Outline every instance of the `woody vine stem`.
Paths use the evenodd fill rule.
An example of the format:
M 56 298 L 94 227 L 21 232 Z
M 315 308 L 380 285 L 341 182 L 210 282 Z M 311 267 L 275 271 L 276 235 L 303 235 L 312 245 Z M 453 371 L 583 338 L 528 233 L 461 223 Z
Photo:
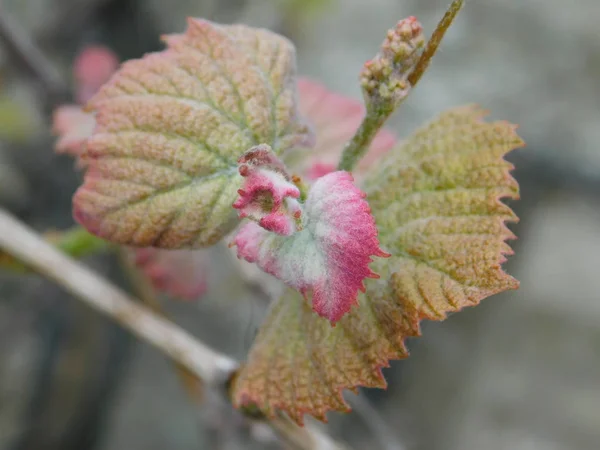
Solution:
M 143 306 L 109 282 L 64 254 L 45 241 L 32 230 L 0 208 L 0 248 L 58 284 L 93 308 L 109 316 L 143 340 L 157 348 L 174 360 L 178 366 L 185 368 L 199 378 L 209 387 L 222 389 L 230 375 L 239 366 L 235 361 L 207 346 L 173 323 L 155 314 L 147 307 Z M 307 450 L 331 450 L 344 448 L 319 430 L 308 426 L 302 429 L 282 418 L 269 422 L 275 431 L 296 448 Z

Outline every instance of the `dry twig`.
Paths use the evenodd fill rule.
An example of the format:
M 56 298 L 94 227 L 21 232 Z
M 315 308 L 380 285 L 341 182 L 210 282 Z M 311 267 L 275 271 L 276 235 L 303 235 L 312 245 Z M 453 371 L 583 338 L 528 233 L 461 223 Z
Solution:
M 175 324 L 154 314 L 150 309 L 141 305 L 108 281 L 64 254 L 45 241 L 32 230 L 5 211 L 0 209 L 0 248 L 11 254 L 45 276 L 51 279 L 90 306 L 114 319 L 139 337 L 157 348 L 200 378 L 209 386 L 222 388 L 229 376 L 238 366 L 234 360 L 217 352 L 199 341 Z M 318 429 L 308 425 L 304 428 L 293 426 L 281 418 L 269 423 L 287 442 L 302 450 L 340 450 L 345 448 Z

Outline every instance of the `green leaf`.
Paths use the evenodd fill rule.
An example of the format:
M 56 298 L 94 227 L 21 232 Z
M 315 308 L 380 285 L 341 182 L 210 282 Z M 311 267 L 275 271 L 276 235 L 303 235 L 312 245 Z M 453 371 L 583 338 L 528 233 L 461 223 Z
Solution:
M 240 184 L 240 177 L 237 172 L 237 159 L 244 151 L 257 144 L 268 143 L 278 155 L 307 137 L 306 128 L 299 123 L 296 105 L 295 70 L 295 49 L 288 40 L 269 31 L 241 26 L 221 26 L 202 20 L 190 19 L 186 34 L 166 36 L 167 50 L 126 63 L 89 103 L 88 108 L 96 112 L 97 127 L 85 144 L 86 172 L 84 183 L 74 197 L 74 217 L 91 232 L 119 244 L 168 248 L 196 248 L 214 244 L 235 227 L 235 213 L 231 207 Z
M 378 228 L 382 247 L 393 255 L 388 259 L 376 259 L 370 268 L 382 278 L 366 281 L 366 294 L 359 296 L 359 306 L 353 309 L 332 328 L 326 320 L 317 316 L 299 294 L 290 290 L 274 304 L 257 337 L 246 364 L 236 378 L 233 387 L 234 403 L 239 406 L 254 404 L 269 416 L 282 409 L 300 424 L 305 413 L 324 420 L 328 410 L 348 411 L 349 407 L 342 397 L 342 390 L 360 387 L 386 387 L 380 368 L 388 366 L 389 360 L 408 357 L 405 338 L 420 335 L 421 319 L 444 320 L 448 314 L 478 303 L 490 295 L 518 287 L 518 282 L 503 271 L 501 265 L 511 250 L 505 241 L 514 237 L 504 222 L 518 220 L 513 212 L 501 202 L 500 198 L 518 198 L 518 185 L 509 173 L 513 166 L 502 159 L 506 153 L 524 144 L 515 132 L 515 127 L 505 122 L 484 123 L 482 110 L 471 106 L 447 111 L 383 157 L 366 179 L 365 188 Z

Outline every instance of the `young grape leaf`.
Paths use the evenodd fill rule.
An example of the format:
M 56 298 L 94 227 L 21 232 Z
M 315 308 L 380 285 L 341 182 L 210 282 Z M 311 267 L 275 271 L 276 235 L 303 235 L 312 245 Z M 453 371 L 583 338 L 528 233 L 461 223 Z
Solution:
M 389 256 L 379 248 L 376 227 L 364 194 L 355 186 L 352 175 L 347 172 L 336 171 L 319 178 L 312 186 L 300 212 L 301 230 L 287 234 L 271 232 L 268 228 L 253 222 L 248 223 L 241 227 L 234 240 L 238 256 L 249 262 L 254 262 L 264 270 L 305 295 L 312 292 L 312 307 L 315 312 L 335 324 L 356 304 L 358 291 L 364 291 L 364 279 L 379 277 L 368 268 L 373 256 L 385 257 Z
M 189 250 L 185 249 L 179 250 L 168 250 L 152 248 L 140 248 L 130 251 L 131 255 L 136 265 L 148 278 L 156 290 L 167 294 L 177 299 L 188 300 L 196 300 L 206 292 L 210 253 L 208 249 Z
M 365 181 L 367 197 L 379 229 L 381 246 L 393 254 L 389 259 L 376 259 L 370 268 L 382 278 L 366 280 L 366 293 L 359 296 L 359 306 L 354 308 L 333 327 L 324 319 L 314 314 L 301 295 L 290 289 L 273 306 L 253 345 L 246 364 L 237 375 L 233 384 L 233 401 L 238 406 L 254 404 L 270 417 L 280 409 L 301 425 L 305 413 L 325 421 L 328 410 L 348 411 L 349 407 L 342 397 L 342 390 L 361 386 L 382 388 L 387 386 L 380 370 L 388 366 L 389 360 L 408 357 L 405 338 L 420 335 L 419 323 L 422 319 L 443 320 L 450 313 L 475 305 L 490 295 L 518 287 L 518 282 L 503 271 L 501 265 L 511 250 L 505 241 L 514 238 L 504 222 L 518 220 L 511 209 L 501 202 L 502 198 L 518 199 L 518 185 L 509 173 L 513 166 L 502 158 L 508 152 L 523 145 L 513 125 L 503 122 L 486 123 L 482 119 L 485 112 L 475 107 L 463 107 L 446 112 L 383 157 Z
M 238 190 L 239 198 L 232 204 L 233 208 L 238 209 L 240 218 L 249 218 L 257 223 L 266 230 L 287 236 L 293 234 L 300 222 L 301 207 L 297 200 L 302 195 L 299 189 L 292 181 L 283 162 L 275 156 L 268 145 L 264 144 L 252 148 L 242 155 L 238 161 L 240 174 L 245 178 L 242 188 Z M 253 245 L 259 243 L 254 241 Z
M 117 69 L 119 65 L 119 60 L 117 56 L 111 49 L 101 46 L 88 46 L 78 55 L 73 64 L 73 70 L 76 83 L 76 99 L 79 104 L 86 104 L 97 92 L 111 77 Z
M 76 97 L 79 104 L 65 104 L 57 107 L 53 114 L 53 133 L 59 137 L 55 144 L 55 151 L 60 154 L 68 154 L 76 158 L 78 168 L 85 168 L 85 142 L 93 132 L 96 125 L 95 114 L 84 111 L 80 105 L 86 103 L 111 77 L 117 69 L 119 64 L 118 58 L 110 49 L 99 46 L 87 47 L 78 55 L 73 64 L 74 77 L 76 81 Z
M 53 115 L 53 131 L 58 137 L 54 147 L 57 154 L 69 154 L 75 158 L 79 167 L 84 167 L 85 165 L 82 159 L 86 139 L 91 135 L 96 125 L 95 119 L 93 114 L 82 110 L 80 106 L 73 104 L 62 105 L 55 109 Z
M 298 119 L 296 104 L 295 69 L 295 49 L 288 40 L 268 31 L 239 25 L 223 26 L 191 18 L 186 34 L 166 36 L 167 49 L 124 64 L 120 69 L 89 103 L 88 108 L 95 111 L 97 125 L 92 135 L 85 143 L 88 168 L 84 181 L 74 197 L 74 217 L 94 234 L 120 244 L 169 248 L 197 248 L 214 244 L 235 227 L 235 212 L 231 207 L 241 180 L 237 172 L 237 158 L 247 149 L 261 143 L 268 143 L 277 155 L 307 139 L 307 130 Z

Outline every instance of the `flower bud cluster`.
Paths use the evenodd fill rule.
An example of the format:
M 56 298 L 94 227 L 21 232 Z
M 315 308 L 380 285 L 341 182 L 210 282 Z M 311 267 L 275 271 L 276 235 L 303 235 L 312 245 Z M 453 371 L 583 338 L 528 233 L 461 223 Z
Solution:
M 410 89 L 408 77 L 418 61 L 425 43 L 422 26 L 415 17 L 411 16 L 398 22 L 395 28 L 389 30 L 378 54 L 372 59 L 366 62 L 360 74 L 360 80 L 363 91 L 368 104 L 377 101 L 398 103 L 406 97 Z

